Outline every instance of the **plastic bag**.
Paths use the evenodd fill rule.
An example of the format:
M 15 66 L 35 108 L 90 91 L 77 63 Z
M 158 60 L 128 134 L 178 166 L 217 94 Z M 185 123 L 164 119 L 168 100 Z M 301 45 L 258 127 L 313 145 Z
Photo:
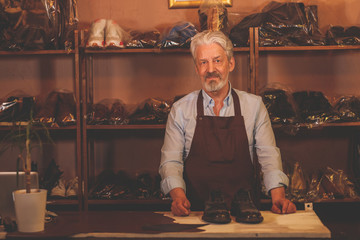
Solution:
M 307 202 L 311 202 L 320 200 L 321 199 L 323 195 L 322 194 L 323 191 L 321 191 L 321 179 L 322 175 L 318 173 L 313 173 L 309 185 L 309 189 L 307 193 L 305 198 Z
M 288 90 L 275 87 L 276 88 L 270 87 L 266 87 L 268 88 L 263 89 L 260 94 L 266 107 L 268 111 L 271 122 L 275 124 L 291 124 L 296 122 L 296 115 L 295 108 L 291 94 Z
M 351 96 L 344 96 L 337 100 L 337 101 L 334 107 L 340 116 L 340 119 L 345 122 L 351 122 L 360 121 L 360 99 L 359 97 Z
M 222 1 L 220 0 L 202 0 L 198 11 L 199 19 L 200 23 L 201 31 L 207 30 L 216 31 L 222 31 L 225 33 L 229 32 L 228 31 L 228 17 L 227 10 Z
M 29 96 L 28 94 L 24 93 L 21 91 L 16 90 L 7 95 L 9 96 L 4 98 L 7 100 L 2 101 L 0 105 L 0 121 L 3 122 L 10 122 L 29 121 L 31 116 L 31 112 L 36 110 L 35 109 L 35 104 L 36 98 L 33 96 Z
M 299 162 L 296 162 L 294 165 L 292 174 L 290 180 L 290 185 L 289 189 L 291 194 L 291 198 L 294 199 L 301 200 L 299 199 L 304 199 L 305 195 L 307 191 L 307 182 L 304 174 Z
M 162 124 L 166 123 L 168 115 L 170 111 L 170 106 L 167 101 L 161 99 L 155 98 L 150 98 L 139 104 L 136 109 L 129 117 L 130 124 Z
M 341 26 L 334 26 L 330 25 L 326 33 L 326 38 L 327 44 L 332 45 L 360 45 L 360 27 L 356 26 L 351 26 L 347 28 L 345 28 Z
M 129 39 L 129 35 L 116 21 L 109 19 L 106 21 L 105 32 L 105 48 L 116 48 L 114 49 L 120 48 L 124 48 L 126 43 Z
M 112 104 L 110 109 L 109 116 L 109 123 L 115 125 L 119 125 L 128 124 L 128 118 L 127 120 L 128 115 L 128 111 L 126 110 L 125 105 L 121 100 L 115 100 Z
M 59 34 L 58 33 L 60 40 L 60 49 L 68 50 L 73 49 L 75 48 L 74 43 L 74 31 L 77 30 L 78 26 L 79 18 L 78 20 L 77 4 L 77 0 L 58 0 L 60 15 L 60 28 L 61 30 Z M 55 15 L 54 11 L 52 14 Z
M 130 40 L 127 42 L 126 47 L 129 48 L 152 48 L 156 47 L 160 40 L 160 32 L 156 30 L 144 32 L 137 31 L 133 30 L 135 31 L 130 31 Z
M 56 107 L 58 99 L 58 95 L 56 91 L 51 91 L 53 92 L 49 93 L 45 101 L 45 103 L 40 106 L 34 118 L 34 121 L 37 122 L 48 125 L 49 126 L 57 126 L 55 116 L 56 118 Z
M 328 166 L 325 170 L 316 174 L 313 174 L 311 182 L 309 188 L 309 190 L 306 195 L 306 201 L 315 201 L 329 199 L 341 199 L 346 198 L 359 199 L 359 196 L 356 190 L 355 185 L 347 176 L 342 169 L 335 170 Z
M 259 31 L 260 38 L 259 39 L 261 46 L 273 46 L 296 45 L 325 45 L 326 43 L 324 36 L 320 32 L 318 24 L 317 9 L 317 5 L 306 6 L 302 3 L 296 3 L 292 2 L 282 3 L 273 2 L 263 9 L 267 12 L 266 21 L 261 27 Z
M 261 46 L 274 46 L 297 45 L 326 45 L 325 38 L 321 33 L 318 26 L 317 7 L 313 5 L 311 6 L 306 6 L 302 3 L 290 2 L 281 3 L 272 1 L 262 9 L 263 10 L 259 13 L 252 14 L 246 17 L 230 30 L 230 37 L 235 46 L 245 46 L 249 45 L 249 27 L 259 27 L 259 41 Z
M 89 198 L 92 199 L 132 199 L 133 197 L 132 191 L 131 189 L 133 184 L 131 179 L 124 171 L 120 171 L 116 174 L 110 170 L 106 170 L 101 172 L 97 178 L 97 180 L 93 187 L 89 191 Z
M 59 126 L 67 126 L 76 124 L 76 105 L 74 93 L 70 91 L 65 89 L 58 89 L 60 90 L 55 90 L 49 93 L 44 103 L 39 106 L 39 109 L 35 115 L 34 121 L 54 127 Z
M 70 49 L 73 45 L 73 33 L 77 26 L 77 21 L 76 0 L 67 0 L 63 1 L 57 0 L 8 0 L 0 2 L 0 37 L 1 49 L 8 50 L 31 50 L 54 49 Z
M 59 125 L 64 126 L 72 125 L 76 124 L 76 106 L 75 97 L 72 91 L 60 90 L 58 93 L 58 101 L 56 117 L 56 121 Z
M 89 192 L 89 198 L 94 199 L 160 199 L 164 197 L 160 190 L 160 179 L 158 174 L 154 179 L 152 175 L 146 172 L 140 173 L 134 177 L 130 177 L 125 171 L 120 171 L 116 174 L 111 170 L 106 170 L 101 172 L 97 178 L 96 182 Z
M 87 42 L 86 43 L 86 47 L 89 48 L 104 48 L 105 46 L 105 29 L 107 21 L 106 19 L 96 19 L 91 25 Z
M 129 39 L 129 35 L 123 28 L 119 26 L 116 21 L 109 19 L 96 19 L 91 25 L 88 38 L 86 45 L 87 48 L 113 48 L 117 49 L 120 48 L 124 48 L 126 43 Z
M 96 103 L 91 106 L 91 110 L 88 114 L 88 124 L 98 125 L 107 124 L 108 124 L 108 120 L 109 110 L 107 106 L 105 104 L 101 103 Z
M 313 124 L 321 124 L 327 122 L 334 122 L 340 119 L 339 115 L 336 113 L 326 97 L 324 96 L 322 92 L 316 91 L 299 91 L 292 94 L 298 110 L 299 110 L 299 115 L 303 122 Z M 310 127 L 314 125 L 309 125 Z
M 359 198 L 359 197 L 356 192 L 355 189 L 353 182 L 349 180 L 346 174 L 341 169 L 335 170 L 329 167 L 327 167 L 322 179 L 322 185 L 324 188 L 327 194 L 333 195 L 335 199 L 350 198 Z
M 121 125 L 128 124 L 128 110 L 127 110 L 125 105 L 121 100 L 117 99 L 104 99 L 99 102 L 91 106 L 91 109 L 88 114 L 88 124 L 101 125 L 111 124 L 114 125 Z
M 191 41 L 192 37 L 196 35 L 198 32 L 194 25 L 192 23 L 188 22 L 180 22 L 171 27 L 170 29 L 164 33 L 162 39 L 158 45 L 158 47 L 163 48 L 189 48 L 190 46 Z

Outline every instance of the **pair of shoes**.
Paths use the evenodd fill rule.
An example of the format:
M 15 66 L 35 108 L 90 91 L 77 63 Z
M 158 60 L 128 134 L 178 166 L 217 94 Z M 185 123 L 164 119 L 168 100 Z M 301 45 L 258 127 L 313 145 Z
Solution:
M 43 104 L 39 104 L 37 113 L 34 118 L 35 122 L 44 124 L 53 127 L 73 125 L 76 124 L 76 104 L 75 97 L 73 92 L 65 89 L 58 89 L 49 93 L 46 100 Z
M 86 48 L 125 48 L 124 42 L 128 39 L 128 35 L 114 20 L 106 19 L 98 19 L 92 23 L 90 30 L 89 38 L 86 44 Z
M 205 206 L 204 213 L 202 217 L 202 220 L 212 223 L 223 224 L 229 223 L 231 222 L 231 218 L 222 194 L 221 191 L 216 190 L 218 191 L 212 191 L 210 194 L 210 198 L 209 200 L 205 202 Z
M 65 180 L 61 178 L 55 186 L 55 187 L 51 189 L 51 191 L 50 196 L 54 197 L 58 197 L 65 198 L 63 197 L 72 198 L 77 197 L 78 191 L 78 178 L 76 177 L 72 179 L 70 179 L 65 185 Z
M 260 212 L 256 207 L 253 202 L 250 195 L 250 192 L 242 189 L 240 189 L 235 195 L 231 204 L 231 215 L 236 217 L 236 222 L 247 223 L 253 223 L 253 224 L 262 222 L 263 221 L 263 217 Z

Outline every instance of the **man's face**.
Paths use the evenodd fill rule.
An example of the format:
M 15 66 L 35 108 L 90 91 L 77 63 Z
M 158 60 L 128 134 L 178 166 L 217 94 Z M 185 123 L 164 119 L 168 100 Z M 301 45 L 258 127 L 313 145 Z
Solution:
M 197 47 L 196 52 L 196 57 L 195 62 L 196 66 L 196 70 L 201 80 L 202 86 L 205 91 L 210 92 L 215 92 L 221 89 L 227 84 L 229 72 L 233 71 L 235 64 L 233 56 L 229 61 L 225 51 L 219 44 L 214 43 L 209 45 L 201 45 Z

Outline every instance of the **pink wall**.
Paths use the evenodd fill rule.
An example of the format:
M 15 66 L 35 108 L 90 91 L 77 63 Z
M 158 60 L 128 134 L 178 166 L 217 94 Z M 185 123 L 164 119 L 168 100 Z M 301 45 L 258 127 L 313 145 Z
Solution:
M 360 71 L 355 60 L 359 58 L 359 51 L 352 54 L 347 53 L 313 53 L 309 52 L 305 53 L 266 54 L 260 58 L 258 85 L 260 89 L 270 84 L 279 82 L 295 91 L 302 90 L 317 90 L 322 91 L 330 97 L 348 94 L 356 94 L 359 88 L 358 79 Z M 126 30 L 133 29 L 142 30 L 157 29 L 161 32 L 179 21 L 191 21 L 199 30 L 198 8 L 176 9 L 168 9 L 168 0 L 78 0 L 78 9 L 81 28 L 89 27 L 93 20 L 100 18 L 106 18 L 115 20 Z M 360 0 L 304 0 L 305 5 L 318 5 L 319 22 L 321 31 L 325 33 L 329 25 L 340 25 L 345 27 L 353 25 L 360 26 Z M 228 8 L 230 28 L 239 22 L 244 17 L 252 13 L 259 12 L 271 0 L 233 0 L 233 6 Z M 144 68 L 128 65 L 127 71 L 120 70 L 115 75 L 108 74 L 103 77 L 116 79 L 120 76 L 126 79 L 138 79 L 138 73 L 147 69 L 156 69 L 160 71 L 145 72 L 141 77 L 162 82 L 170 77 L 157 68 L 160 63 L 155 60 L 155 67 Z M 196 78 L 191 60 L 179 62 L 181 58 L 176 56 L 173 63 L 166 61 L 161 63 L 176 64 L 179 73 L 184 73 L 170 76 L 174 82 L 185 83 L 185 79 Z M 237 86 L 241 89 L 246 90 L 244 83 L 247 77 L 246 68 L 246 58 L 237 60 L 237 70 L 230 78 L 240 82 Z M 104 86 L 96 97 L 101 100 L 101 93 L 107 96 L 118 95 L 121 88 L 108 87 L 108 91 Z M 137 99 L 139 95 L 145 97 L 150 94 L 159 94 L 158 92 L 150 93 L 143 92 L 136 88 L 137 96 L 132 95 Z M 104 68 L 113 69 L 109 64 L 121 65 L 125 63 L 108 62 L 106 66 L 99 65 L 100 69 Z M 120 94 L 131 102 L 136 101 L 126 93 Z M 188 91 L 198 85 L 189 85 L 184 91 Z M 168 95 L 177 94 L 171 91 L 164 91 Z M 128 71 L 133 67 L 138 70 Z M 151 66 L 153 61 L 148 61 Z M 170 58 L 164 57 L 168 61 Z
M 189 21 L 199 27 L 199 22 L 197 14 L 197 8 L 183 9 L 168 9 L 168 0 L 78 0 L 79 19 L 82 27 L 88 25 L 94 20 L 98 18 L 106 18 L 116 20 L 124 29 L 149 29 L 156 28 L 161 30 L 179 21 Z M 305 5 L 313 4 L 318 5 L 320 24 L 321 28 L 327 27 L 329 24 L 348 25 L 360 25 L 360 1 L 356 0 L 304 0 Z M 228 8 L 229 15 L 229 19 L 233 24 L 238 22 L 245 16 L 251 13 L 260 11 L 271 0 L 233 0 L 233 6 Z

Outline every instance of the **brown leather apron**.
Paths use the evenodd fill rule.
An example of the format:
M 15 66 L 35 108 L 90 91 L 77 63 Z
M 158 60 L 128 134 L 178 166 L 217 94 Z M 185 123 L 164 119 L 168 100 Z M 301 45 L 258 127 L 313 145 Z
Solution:
M 241 188 L 246 189 L 250 191 L 254 189 L 256 182 L 255 171 L 251 160 L 247 135 L 241 110 L 238 96 L 232 88 L 231 93 L 233 97 L 235 116 L 228 117 L 210 116 L 204 116 L 203 100 L 202 91 L 200 91 L 197 102 L 197 122 L 189 154 L 184 163 L 184 178 L 186 182 L 187 190 L 187 196 L 192 206 L 192 210 L 202 210 L 205 201 L 209 199 L 209 195 L 212 190 L 222 190 L 226 201 L 229 204 L 235 193 Z

